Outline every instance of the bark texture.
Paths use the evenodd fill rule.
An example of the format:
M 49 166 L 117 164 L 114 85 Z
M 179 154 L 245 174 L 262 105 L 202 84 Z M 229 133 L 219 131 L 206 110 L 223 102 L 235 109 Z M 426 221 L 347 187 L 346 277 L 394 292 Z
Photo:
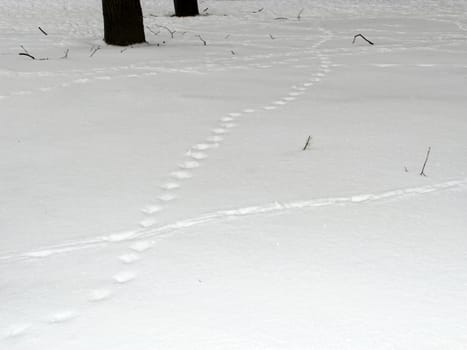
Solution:
M 195 16 L 199 15 L 199 12 L 197 0 L 174 0 L 175 11 L 175 15 L 179 17 L 191 16 Z
M 104 39 L 106 43 L 112 45 L 127 46 L 132 44 L 145 42 L 145 38 L 142 11 L 140 0 L 102 0 L 104 23 Z

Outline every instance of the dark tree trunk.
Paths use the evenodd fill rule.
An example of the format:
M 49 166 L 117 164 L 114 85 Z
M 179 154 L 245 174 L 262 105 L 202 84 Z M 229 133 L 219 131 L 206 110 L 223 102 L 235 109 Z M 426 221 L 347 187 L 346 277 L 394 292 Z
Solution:
M 142 11 L 140 0 L 102 0 L 104 23 L 104 39 L 107 44 L 114 45 L 125 46 L 137 43 L 145 42 L 145 38 Z
M 195 16 L 199 15 L 199 12 L 197 0 L 174 0 L 175 11 L 175 15 L 179 17 L 190 16 Z

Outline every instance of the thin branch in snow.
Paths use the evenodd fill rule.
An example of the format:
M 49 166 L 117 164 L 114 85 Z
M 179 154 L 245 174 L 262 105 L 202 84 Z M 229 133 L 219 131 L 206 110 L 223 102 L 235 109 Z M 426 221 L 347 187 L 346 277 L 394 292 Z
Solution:
M 254 14 L 262 12 L 264 9 L 265 8 L 261 8 L 257 10 L 252 12 Z
M 160 32 L 160 31 L 155 32 L 150 26 L 146 26 L 146 27 L 150 32 L 156 36 L 161 33 Z
M 234 50 L 231 50 L 231 54 L 233 55 L 237 55 L 236 54 Z
M 424 171 L 425 171 L 425 168 L 427 164 L 430 154 L 431 150 L 431 147 L 429 147 L 427 151 L 426 157 L 421 171 L 419 175 L 421 176 L 425 176 L 426 178 L 426 175 Z
M 312 137 L 310 136 L 309 136 L 303 149 L 304 152 L 308 147 L 311 141 Z
M 39 25 L 38 29 L 46 36 L 48 35 L 47 31 L 46 33 Z
M 304 8 L 302 8 L 299 12 L 297 16 L 297 20 L 300 21 L 301 20 L 301 16 L 304 10 Z
M 26 56 L 34 60 L 36 59 L 35 57 L 27 53 L 23 52 L 18 54 L 21 56 Z
M 270 38 L 273 40 L 276 38 L 271 34 L 269 34 Z
M 196 37 L 197 37 L 202 41 L 204 46 L 207 46 L 207 42 L 203 39 L 201 35 L 196 35 Z
M 288 20 L 288 18 L 286 17 L 278 17 L 274 18 L 274 20 Z
M 362 38 L 371 45 L 374 45 L 374 43 L 369 40 L 364 36 L 362 34 L 358 34 L 354 36 L 352 44 L 353 43 L 354 45 L 357 37 L 361 37 Z
M 100 46 L 96 46 L 96 47 L 91 48 L 91 53 L 89 57 L 93 57 L 95 53 L 101 49 L 101 47 Z
M 70 49 L 66 49 L 64 56 L 61 57 L 61 59 L 67 59 L 68 57 L 68 56 Z
M 176 34 L 176 30 L 172 30 L 169 28 L 165 26 L 161 25 L 155 24 L 157 27 L 162 28 L 168 31 L 171 36 L 172 40 L 174 37 L 175 32 Z

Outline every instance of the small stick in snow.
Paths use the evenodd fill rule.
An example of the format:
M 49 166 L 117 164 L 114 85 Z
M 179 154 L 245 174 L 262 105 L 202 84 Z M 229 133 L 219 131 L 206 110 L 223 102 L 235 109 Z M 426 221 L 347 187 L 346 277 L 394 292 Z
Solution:
M 310 143 L 311 139 L 311 136 L 309 136 L 303 149 L 304 152 L 308 147 Z
M 288 18 L 286 17 L 278 17 L 274 18 L 274 20 L 288 20 Z
M 48 35 L 47 31 L 46 33 L 39 25 L 38 29 L 46 36 Z
M 427 176 L 424 171 L 428 161 L 431 150 L 431 147 L 429 147 L 427 151 L 426 157 L 421 171 L 419 175 L 421 176 L 425 176 L 425 177 Z
M 169 28 L 165 26 L 161 25 L 155 24 L 157 27 L 162 28 L 168 31 L 171 36 L 172 40 L 174 37 L 175 32 L 176 34 L 176 30 L 172 30 Z
M 203 39 L 201 35 L 196 35 L 196 37 L 197 37 L 203 42 L 204 46 L 207 46 L 207 42 Z
M 156 36 L 160 33 L 160 31 L 154 32 L 156 31 L 152 30 L 153 29 L 149 27 L 151 26 L 146 26 L 146 27 L 150 32 Z
M 34 60 L 37 59 L 34 56 L 30 54 L 26 48 L 22 45 L 19 46 L 22 48 L 24 52 L 20 53 L 19 54 L 19 55 L 24 56 L 26 56 Z
M 276 38 L 271 34 L 269 34 L 270 38 L 273 40 Z
M 297 20 L 300 21 L 301 20 L 301 16 L 304 10 L 304 8 L 302 8 L 299 12 L 297 16 Z
M 234 50 L 231 50 L 231 54 L 233 55 L 237 55 L 236 54 Z
M 66 50 L 64 56 L 61 57 L 61 59 L 67 59 L 68 57 L 69 51 L 71 50 L 67 49 Z
M 261 8 L 257 10 L 252 12 L 254 14 L 262 12 L 264 9 L 265 8 Z
M 364 36 L 362 34 L 358 34 L 354 36 L 352 44 L 353 43 L 354 45 L 357 37 L 361 37 L 362 38 L 371 45 L 374 45 L 374 43 L 369 40 Z
M 100 46 L 96 46 L 98 47 L 95 47 L 91 49 L 92 51 L 90 55 L 90 57 L 93 57 L 96 52 L 102 48 Z
M 36 58 L 28 53 L 19 53 L 19 55 L 24 56 L 26 56 L 34 60 L 36 59 Z

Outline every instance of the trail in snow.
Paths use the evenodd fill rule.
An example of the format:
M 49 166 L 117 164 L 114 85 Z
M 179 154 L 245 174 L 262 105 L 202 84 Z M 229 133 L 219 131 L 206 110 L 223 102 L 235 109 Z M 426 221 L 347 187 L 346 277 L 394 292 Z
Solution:
M 344 205 L 362 204 L 387 200 L 401 200 L 415 196 L 431 194 L 443 191 L 467 189 L 467 178 L 460 180 L 454 180 L 432 185 L 393 190 L 374 194 L 360 194 L 344 197 L 333 197 L 290 202 L 282 202 L 278 201 L 262 205 L 245 207 L 218 211 L 168 224 L 163 226 L 101 236 L 86 240 L 81 240 L 42 248 L 32 251 L 0 256 L 0 261 L 7 262 L 45 258 L 53 255 L 102 246 L 108 244 L 129 241 L 133 242 L 129 248 L 137 252 L 144 252 L 154 244 L 143 239 L 166 236 L 187 228 L 205 224 L 221 222 L 238 218 L 265 214 L 286 212 L 291 210 L 315 208 Z M 139 260 L 139 255 L 125 254 L 118 258 L 125 263 L 129 263 Z

